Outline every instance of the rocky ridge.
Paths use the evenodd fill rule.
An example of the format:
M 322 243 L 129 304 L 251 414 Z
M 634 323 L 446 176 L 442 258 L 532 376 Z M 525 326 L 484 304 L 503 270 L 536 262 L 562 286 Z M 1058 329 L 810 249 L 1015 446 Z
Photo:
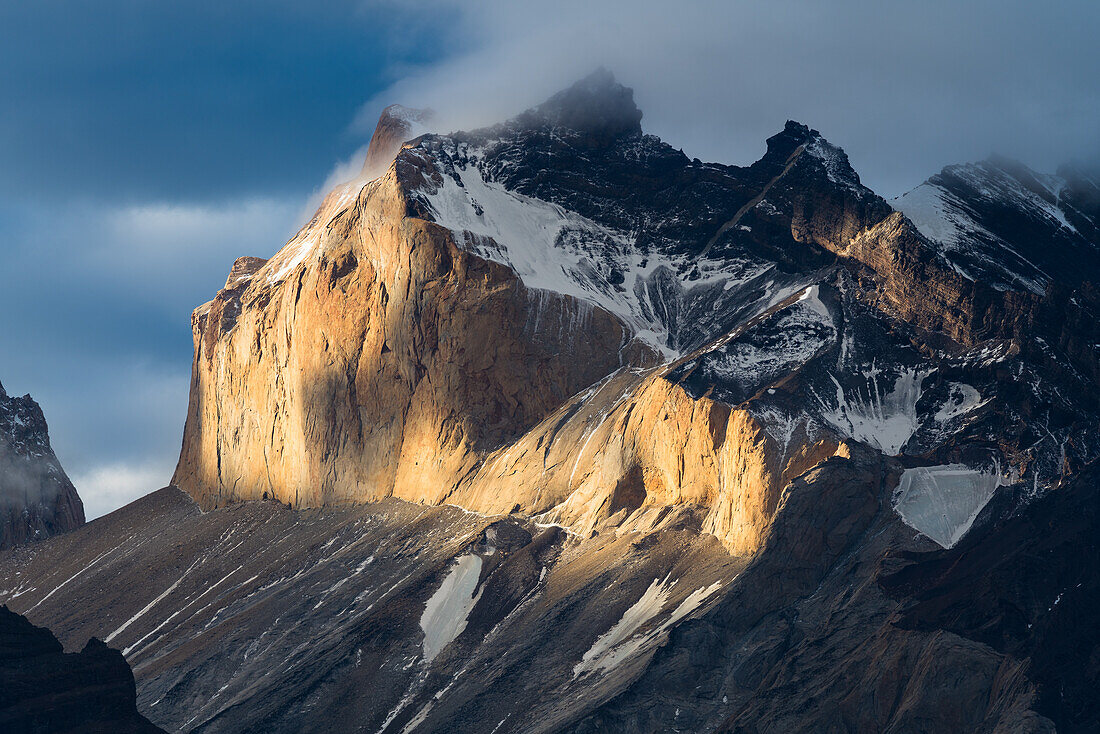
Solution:
M 0 549 L 31 540 L 40 539 L 76 528 L 84 523 L 83 504 L 60 464 L 50 445 L 47 426 L 42 410 L 28 394 L 21 397 L 9 396 L 0 384 Z

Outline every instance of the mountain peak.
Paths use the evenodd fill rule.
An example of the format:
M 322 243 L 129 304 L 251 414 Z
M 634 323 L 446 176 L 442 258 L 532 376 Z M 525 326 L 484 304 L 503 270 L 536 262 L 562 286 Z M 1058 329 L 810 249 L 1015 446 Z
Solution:
M 411 108 L 398 104 L 393 104 L 386 107 L 381 114 L 369 144 L 368 150 L 362 171 L 363 177 L 372 177 L 382 172 L 391 162 L 403 143 L 429 131 L 427 125 L 434 115 L 433 110 Z
M 600 67 L 595 71 L 526 113 L 523 117 L 532 117 L 539 121 L 589 134 L 599 142 L 605 142 L 625 134 L 640 133 L 642 113 L 634 101 L 632 88 L 626 87 L 616 81 L 614 75 L 607 69 Z

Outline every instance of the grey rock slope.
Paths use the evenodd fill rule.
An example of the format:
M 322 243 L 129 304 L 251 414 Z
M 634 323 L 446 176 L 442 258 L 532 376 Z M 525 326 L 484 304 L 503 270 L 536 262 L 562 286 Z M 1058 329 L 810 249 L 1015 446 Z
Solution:
M 29 395 L 18 397 L 8 395 L 0 384 L 0 549 L 30 540 L 40 539 L 78 527 L 84 523 L 83 504 L 60 464 L 50 445 L 47 426 L 42 410 Z
M 0 599 L 40 623 L 48 623 L 68 646 L 94 635 L 123 650 L 138 679 L 138 710 L 169 731 L 240 732 L 400 731 L 415 725 L 418 731 L 481 732 L 503 722 L 501 730 L 556 731 L 630 683 L 675 623 L 704 611 L 743 566 L 714 539 L 691 530 L 582 539 L 513 519 L 475 516 L 452 507 L 428 508 L 394 500 L 359 507 L 293 511 L 275 502 L 247 503 L 203 514 L 179 489 L 165 488 L 65 536 L 15 550 L 0 559 Z

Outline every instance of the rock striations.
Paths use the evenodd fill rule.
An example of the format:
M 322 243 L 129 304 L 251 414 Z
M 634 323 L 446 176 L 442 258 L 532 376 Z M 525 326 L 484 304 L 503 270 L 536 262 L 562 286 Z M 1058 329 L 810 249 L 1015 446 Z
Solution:
M 9 396 L 0 384 L 0 549 L 30 540 L 40 539 L 78 527 L 84 523 L 83 505 L 75 489 L 62 468 L 50 445 L 46 422 L 42 410 L 28 394 L 22 397 Z

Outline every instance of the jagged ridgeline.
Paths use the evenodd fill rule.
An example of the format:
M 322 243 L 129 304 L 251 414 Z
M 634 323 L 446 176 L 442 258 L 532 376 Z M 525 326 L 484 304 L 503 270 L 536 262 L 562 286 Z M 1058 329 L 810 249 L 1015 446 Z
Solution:
M 175 485 L 7 564 L 0 586 L 16 608 L 69 641 L 94 634 L 121 648 L 136 671 L 139 708 L 156 724 L 173 731 L 568 732 L 1085 731 L 1098 725 L 1096 700 L 1097 507 L 1100 190 L 1088 175 L 1070 168 L 1046 177 L 1001 159 L 947 169 L 892 203 L 863 186 L 844 152 L 808 126 L 789 121 L 749 167 L 699 162 L 644 131 L 632 92 L 602 70 L 504 124 L 471 132 L 430 133 L 431 115 L 395 106 L 384 111 L 361 176 L 331 191 L 312 220 L 271 259 L 239 258 L 217 297 L 195 310 L 192 391 Z
M 45 418 L 39 405 L 28 394 L 21 397 L 10 396 L 0 384 L 0 550 L 32 540 L 38 540 L 78 527 L 84 523 L 84 508 L 76 490 L 65 473 L 51 447 Z
M 700 163 L 642 131 L 632 92 L 601 71 L 506 124 L 467 133 L 418 136 L 377 177 L 354 180 L 330 194 L 312 221 L 272 260 L 239 260 L 223 292 L 194 313 L 195 355 L 191 405 L 175 482 L 208 508 L 267 495 L 301 508 L 394 497 L 491 513 L 518 512 L 585 533 L 603 525 L 652 528 L 685 514 L 737 554 L 757 550 L 788 482 L 855 442 L 940 467 L 903 483 L 905 518 L 921 531 L 940 485 L 969 490 L 934 537 L 952 538 L 1002 484 L 1026 482 L 1040 492 L 1096 456 L 1095 349 L 1059 326 L 1089 321 L 1089 301 L 1068 295 L 1096 265 L 1095 225 L 1069 195 L 1084 187 L 982 163 L 965 174 L 953 168 L 903 198 L 902 210 L 939 212 L 928 200 L 958 202 L 939 229 L 921 213 L 915 225 L 861 183 L 844 153 L 813 130 L 792 121 L 769 141 L 765 157 L 747 168 Z M 1015 183 L 1001 204 L 1033 224 L 1021 237 L 1067 243 L 1084 254 L 1067 277 L 1062 249 L 1032 245 L 1025 258 L 1009 239 L 1011 227 L 966 246 L 983 214 L 969 209 L 963 183 L 998 176 Z M 374 141 L 390 153 L 418 115 L 390 107 Z M 1049 415 L 1041 427 L 1030 426 L 1029 415 Z

